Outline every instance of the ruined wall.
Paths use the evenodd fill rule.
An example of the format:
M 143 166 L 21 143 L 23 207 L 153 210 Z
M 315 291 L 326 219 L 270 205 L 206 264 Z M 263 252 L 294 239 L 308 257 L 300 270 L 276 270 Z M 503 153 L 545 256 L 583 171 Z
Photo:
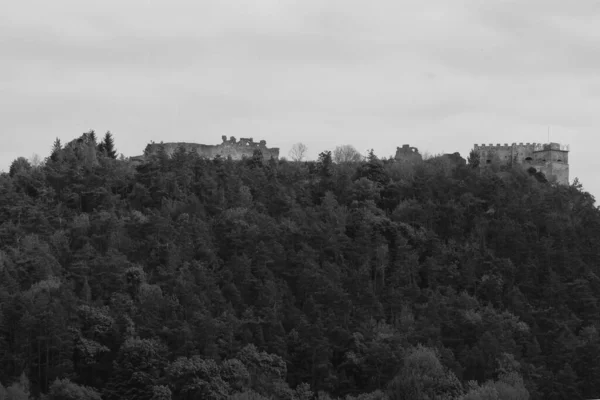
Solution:
M 417 148 L 411 147 L 407 144 L 406 144 L 401 147 L 403 148 L 397 147 L 395 158 L 396 161 L 408 163 L 413 164 L 418 163 L 423 161 L 422 157 Z
M 230 157 L 235 160 L 239 160 L 245 157 L 252 157 L 255 149 L 261 150 L 264 159 L 269 159 L 272 157 L 277 160 L 279 156 L 279 148 L 267 148 L 266 141 L 262 140 L 258 143 L 254 142 L 252 138 L 242 138 L 238 141 L 233 137 L 227 140 L 226 136 L 222 136 L 222 143 L 218 145 L 208 145 L 193 143 L 186 143 L 182 142 L 176 143 L 163 143 L 166 152 L 170 157 L 181 145 L 189 152 L 196 152 L 202 157 L 211 159 L 219 155 L 225 158 Z M 146 151 L 148 155 L 157 153 L 159 148 L 160 144 L 156 143 L 152 143 L 147 146 Z
M 481 168 L 491 164 L 508 165 L 520 165 L 527 169 L 532 167 L 539 171 L 544 173 L 549 181 L 554 181 L 563 184 L 569 184 L 569 162 L 568 158 L 569 146 L 556 143 L 549 143 L 545 144 L 535 143 L 513 143 L 512 145 L 504 144 L 474 145 L 474 151 L 479 154 Z
M 463 157 L 461 157 L 460 153 L 456 152 L 455 153 L 449 154 L 443 154 L 441 157 L 448 160 L 454 167 L 465 166 L 467 162 Z

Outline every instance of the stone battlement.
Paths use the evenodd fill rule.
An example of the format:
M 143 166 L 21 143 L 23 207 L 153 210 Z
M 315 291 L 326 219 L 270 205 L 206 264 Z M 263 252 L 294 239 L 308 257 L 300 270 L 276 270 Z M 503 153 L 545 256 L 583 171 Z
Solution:
M 510 149 L 515 147 L 524 148 L 530 148 L 534 151 L 544 151 L 548 150 L 565 151 L 570 151 L 570 146 L 557 143 L 524 143 L 513 143 L 509 145 L 505 143 L 504 145 L 498 144 L 494 145 L 494 144 L 485 145 L 487 144 L 475 144 L 473 148 L 477 151 L 482 150 L 505 150 Z
M 534 147 L 539 145 L 541 144 L 535 143 L 513 143 L 510 145 L 505 143 L 504 145 L 498 144 L 494 145 L 494 144 L 485 145 L 487 144 L 480 144 L 482 145 L 475 144 L 474 147 L 475 150 L 504 150 L 509 149 L 516 146 L 517 147 Z

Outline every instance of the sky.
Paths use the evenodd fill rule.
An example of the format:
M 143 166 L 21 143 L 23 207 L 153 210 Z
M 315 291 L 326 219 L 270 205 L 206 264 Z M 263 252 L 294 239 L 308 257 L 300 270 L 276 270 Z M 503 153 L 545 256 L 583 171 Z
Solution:
M 599 164 L 600 128 L 600 1 L 592 0 L 569 2 L 562 0 L 372 0 L 265 0 L 243 1 L 223 0 L 163 1 L 141 0 L 86 2 L 75 0 L 13 2 L 0 13 L 0 170 L 7 171 L 11 161 L 20 156 L 48 155 L 55 137 L 65 143 L 92 129 L 101 134 L 111 130 L 118 151 L 126 156 L 139 155 L 150 141 L 220 144 L 222 135 L 266 140 L 269 147 L 279 147 L 283 157 L 297 141 L 308 145 L 310 159 L 339 145 L 351 144 L 363 153 L 372 148 L 382 158 L 395 154 L 396 147 L 407 143 L 428 154 L 459 152 L 466 158 L 473 144 L 553 141 L 571 145 L 570 171 L 596 199 L 600 194 L 600 180 L 595 179 Z

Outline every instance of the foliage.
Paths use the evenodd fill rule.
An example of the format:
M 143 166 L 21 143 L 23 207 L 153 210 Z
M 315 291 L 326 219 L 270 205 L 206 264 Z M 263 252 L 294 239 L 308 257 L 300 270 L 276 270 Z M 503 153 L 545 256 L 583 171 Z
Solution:
M 334 162 L 339 163 L 360 162 L 364 157 L 351 145 L 341 145 L 343 146 L 338 146 L 334 149 L 333 154 L 333 158 Z
M 25 172 L 31 170 L 31 165 L 30 163 L 27 159 L 23 157 L 19 157 L 12 162 L 9 169 L 9 174 L 12 178 L 16 174 L 22 171 Z
M 371 150 L 367 158 L 344 163 L 325 150 L 315 162 L 265 161 L 259 151 L 248 160 L 204 159 L 181 148 L 170 157 L 162 147 L 139 166 L 113 157 L 114 141 L 96 143 L 91 131 L 63 146 L 57 138 L 45 164 L 31 167 L 18 158 L 11 172 L 0 177 L 0 398 L 134 399 L 175 400 L 192 398 L 275 399 L 305 400 L 310 399 L 533 399 L 592 398 L 600 392 L 600 313 L 600 211 L 578 181 L 569 186 L 550 185 L 537 172 L 483 170 L 439 156 L 414 165 L 378 158 Z
M 28 378 L 22 373 L 18 380 L 6 388 L 4 388 L 0 383 L 0 400 L 30 400 L 30 383 Z
M 75 384 L 68 379 L 56 379 L 49 389 L 48 400 L 101 400 L 100 394 L 93 389 Z
M 404 358 L 402 367 L 400 372 L 389 385 L 389 398 L 393 400 L 424 399 L 453 399 L 460 395 L 462 388 L 460 383 L 454 374 L 443 366 L 434 350 L 419 345 L 416 348 L 410 349 Z

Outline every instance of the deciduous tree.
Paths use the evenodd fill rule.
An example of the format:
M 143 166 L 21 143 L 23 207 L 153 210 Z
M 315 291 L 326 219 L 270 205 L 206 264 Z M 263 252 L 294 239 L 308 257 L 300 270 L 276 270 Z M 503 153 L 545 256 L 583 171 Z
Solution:
M 299 142 L 293 145 L 288 154 L 290 158 L 294 161 L 298 162 L 303 160 L 305 157 L 308 150 L 308 147 L 304 144 Z
M 349 163 L 362 161 L 364 157 L 358 152 L 354 146 L 350 145 L 343 145 L 341 146 L 337 146 L 333 152 L 333 161 L 337 163 Z

